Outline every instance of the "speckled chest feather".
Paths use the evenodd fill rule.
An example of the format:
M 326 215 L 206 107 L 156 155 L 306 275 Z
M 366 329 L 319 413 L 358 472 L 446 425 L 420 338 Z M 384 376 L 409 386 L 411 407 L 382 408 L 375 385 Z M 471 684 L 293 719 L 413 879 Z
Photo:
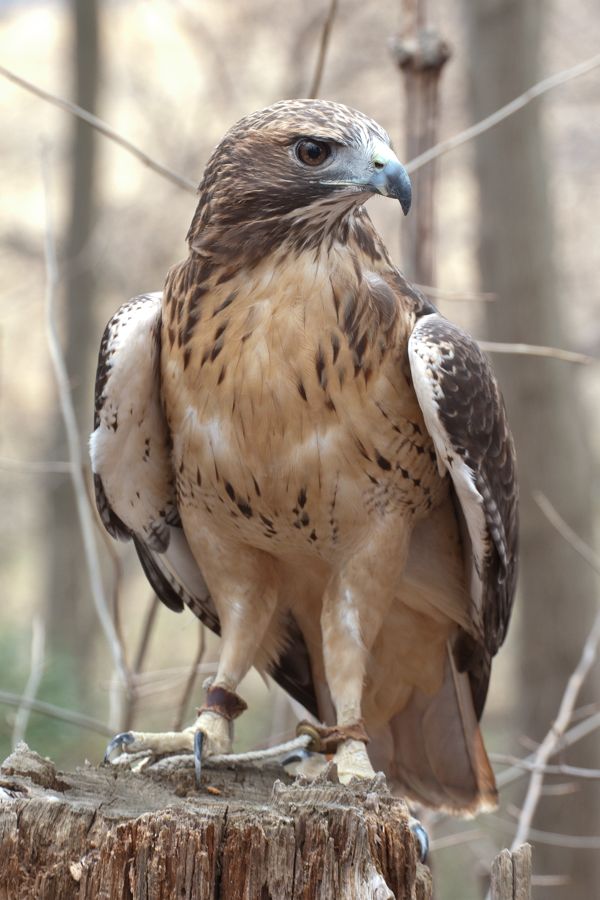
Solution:
M 362 541 L 374 517 L 395 516 L 400 520 L 422 516 L 439 503 L 447 487 L 438 474 L 433 448 L 411 385 L 405 348 L 415 316 L 407 296 L 405 306 L 398 299 L 398 288 L 358 257 L 362 248 L 332 247 L 322 257 L 309 251 L 290 257 L 284 253 L 274 254 L 251 271 L 235 275 L 203 269 L 202 261 L 189 261 L 172 273 L 167 286 L 163 328 L 162 382 L 171 432 L 176 436 L 173 450 L 181 518 L 203 519 L 224 535 L 276 553 L 296 552 L 302 548 L 327 558 Z

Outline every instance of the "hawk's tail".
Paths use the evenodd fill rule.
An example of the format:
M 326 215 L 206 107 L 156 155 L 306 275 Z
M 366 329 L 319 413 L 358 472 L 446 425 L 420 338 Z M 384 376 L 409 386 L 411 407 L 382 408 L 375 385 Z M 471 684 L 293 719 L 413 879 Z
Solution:
M 497 792 L 494 775 L 487 756 L 476 718 L 468 675 L 458 672 L 450 652 L 447 659 L 445 679 L 441 688 L 433 697 L 415 689 L 407 706 L 390 721 L 387 735 L 374 734 L 369 750 L 375 767 L 381 762 L 392 785 L 413 801 L 461 815 L 473 815 L 479 811 L 494 809 L 497 805 Z

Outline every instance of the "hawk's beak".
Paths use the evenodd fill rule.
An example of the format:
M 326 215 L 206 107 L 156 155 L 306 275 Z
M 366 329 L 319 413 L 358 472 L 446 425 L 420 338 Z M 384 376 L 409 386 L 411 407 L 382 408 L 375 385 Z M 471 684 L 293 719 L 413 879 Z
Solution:
M 372 175 L 366 185 L 379 194 L 399 200 L 404 214 L 408 214 L 411 205 L 412 191 L 409 175 L 392 150 L 382 142 L 376 148 L 371 160 Z

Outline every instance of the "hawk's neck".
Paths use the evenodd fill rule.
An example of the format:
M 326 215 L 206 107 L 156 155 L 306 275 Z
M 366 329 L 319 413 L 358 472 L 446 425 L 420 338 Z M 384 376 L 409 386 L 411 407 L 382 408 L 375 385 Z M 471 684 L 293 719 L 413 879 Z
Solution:
M 235 267 L 237 271 L 253 269 L 269 257 L 294 257 L 309 251 L 317 258 L 333 252 L 338 254 L 347 248 L 349 252 L 359 252 L 369 268 L 392 268 L 387 252 L 364 207 L 347 198 L 343 201 L 329 197 L 307 206 L 285 211 L 275 210 L 245 217 L 242 210 L 235 216 L 211 207 L 210 202 L 201 200 L 187 237 L 191 252 L 225 270 Z

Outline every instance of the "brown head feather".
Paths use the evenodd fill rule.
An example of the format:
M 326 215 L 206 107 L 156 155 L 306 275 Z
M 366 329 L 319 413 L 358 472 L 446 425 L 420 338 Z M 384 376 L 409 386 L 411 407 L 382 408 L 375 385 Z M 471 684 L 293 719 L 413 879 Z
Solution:
M 375 140 L 389 144 L 389 137 L 378 124 L 363 114 L 340 104 L 322 100 L 296 100 L 281 102 L 245 117 L 230 129 L 212 154 L 199 189 L 200 199 L 187 239 L 192 250 L 201 255 L 224 260 L 234 255 L 239 265 L 251 267 L 285 241 L 295 250 L 317 248 L 330 231 L 344 231 L 346 218 L 349 211 L 369 195 L 364 191 L 332 188 L 330 184 L 322 184 L 319 170 L 300 166 L 294 152 L 295 144 L 302 138 L 311 138 L 353 148 L 360 148 Z M 326 206 L 317 219 L 301 214 L 315 203 Z

